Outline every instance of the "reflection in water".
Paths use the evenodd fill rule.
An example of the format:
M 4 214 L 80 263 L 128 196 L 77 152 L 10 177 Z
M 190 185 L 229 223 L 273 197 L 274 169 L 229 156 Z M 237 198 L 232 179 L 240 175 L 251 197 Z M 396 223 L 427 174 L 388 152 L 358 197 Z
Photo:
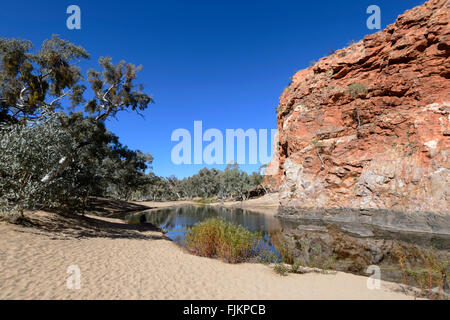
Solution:
M 273 216 L 256 213 L 241 209 L 230 209 L 221 207 L 201 206 L 183 206 L 181 207 L 171 208 L 152 211 L 145 213 L 146 221 L 162 228 L 168 231 L 166 236 L 180 245 L 184 246 L 185 235 L 186 229 L 200 222 L 213 217 L 220 217 L 227 221 L 241 225 L 251 231 L 261 231 L 265 240 L 266 248 L 278 254 L 277 250 L 273 246 L 270 239 L 270 233 L 279 231 L 280 227 L 279 220 Z M 137 224 L 142 213 L 129 217 L 129 222 Z
M 429 234 L 398 232 L 392 232 L 371 226 L 347 223 L 343 224 L 325 222 L 318 220 L 289 220 L 245 210 L 206 206 L 183 206 L 144 213 L 147 221 L 168 231 L 166 236 L 183 246 L 187 228 L 212 217 L 220 217 L 228 221 L 241 225 L 251 231 L 259 231 L 263 233 L 267 249 L 273 252 L 279 257 L 287 258 L 291 261 L 300 261 L 303 265 L 328 268 L 359 274 L 364 274 L 369 265 L 378 265 L 382 270 L 382 280 L 401 281 L 402 277 L 395 252 L 399 246 L 405 255 L 409 257 L 413 264 L 411 268 L 422 268 L 426 266 L 420 260 L 420 250 L 436 249 L 443 264 L 448 263 L 450 247 L 450 236 Z M 141 213 L 128 218 L 130 223 L 138 223 Z

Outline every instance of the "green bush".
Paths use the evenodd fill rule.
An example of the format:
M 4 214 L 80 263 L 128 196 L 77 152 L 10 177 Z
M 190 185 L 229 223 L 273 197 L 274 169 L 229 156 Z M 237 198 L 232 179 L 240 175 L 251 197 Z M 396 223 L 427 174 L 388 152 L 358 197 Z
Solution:
M 288 268 L 283 264 L 276 264 L 274 267 L 274 271 L 278 274 L 282 276 L 283 276 L 287 275 L 288 271 Z
M 218 257 L 227 262 L 232 263 L 236 263 L 245 261 L 252 257 L 257 256 L 260 250 L 261 246 L 262 237 L 260 233 L 251 232 L 239 225 L 228 222 L 220 218 L 211 218 L 195 225 L 186 232 L 186 245 L 188 249 L 195 254 L 207 257 Z
M 257 256 L 256 261 L 259 263 L 265 264 L 278 263 L 280 262 L 280 260 L 276 254 L 274 252 L 266 250 L 264 250 Z
M 368 90 L 366 85 L 362 83 L 356 82 L 348 86 L 346 92 L 354 97 L 358 96 L 359 94 L 363 94 L 367 93 Z
M 294 261 L 294 262 L 291 266 L 291 271 L 289 272 L 295 273 L 299 273 L 299 270 L 301 265 L 300 261 Z

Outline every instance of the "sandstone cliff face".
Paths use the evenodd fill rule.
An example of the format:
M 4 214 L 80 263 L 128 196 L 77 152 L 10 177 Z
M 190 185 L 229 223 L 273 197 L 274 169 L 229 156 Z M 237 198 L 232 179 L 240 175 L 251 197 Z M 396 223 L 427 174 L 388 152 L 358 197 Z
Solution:
M 383 31 L 367 36 L 363 40 L 322 59 L 312 67 L 295 73 L 291 84 L 282 93 L 277 115 L 279 135 L 275 155 L 266 172 L 278 172 L 274 177 L 280 190 L 282 208 L 331 208 L 382 209 L 450 214 L 450 23 L 450 0 L 431 0 L 423 5 L 407 11 Z

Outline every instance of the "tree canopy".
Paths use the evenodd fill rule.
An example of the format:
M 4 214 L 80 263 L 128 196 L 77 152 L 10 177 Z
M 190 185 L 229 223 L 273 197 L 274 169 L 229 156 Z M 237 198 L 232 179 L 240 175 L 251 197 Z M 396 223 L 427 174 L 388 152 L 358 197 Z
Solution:
M 255 172 L 249 176 L 245 171 L 241 170 L 237 164 L 230 164 L 223 170 L 203 168 L 197 173 L 181 180 L 173 176 L 168 178 L 157 177 L 153 176 L 150 179 L 154 182 L 149 184 L 134 194 L 137 199 L 154 200 L 171 200 L 185 198 L 191 199 L 196 197 L 203 198 L 232 199 L 237 199 L 244 200 L 249 197 L 249 192 L 262 186 L 263 180 L 263 176 Z
M 126 198 L 147 180 L 145 172 L 153 160 L 151 155 L 130 149 L 119 142 L 119 138 L 107 130 L 104 123 L 108 118 L 115 117 L 120 111 L 129 110 L 139 113 L 147 108 L 153 101 L 152 97 L 143 92 L 143 85 L 136 84 L 137 74 L 142 68 L 122 61 L 115 65 L 109 57 L 99 57 L 99 70 L 88 69 L 85 77 L 79 64 L 90 57 L 85 49 L 53 35 L 50 40 L 44 41 L 39 49 L 34 51 L 31 41 L 0 38 L 0 188 L 2 209 L 22 211 L 28 208 L 62 206 L 80 207 L 90 195 L 110 194 Z M 89 91 L 90 100 L 85 100 L 85 94 Z
M 60 108 L 63 100 L 69 101 L 72 109 L 82 106 L 96 121 L 105 120 L 123 110 L 143 111 L 154 101 L 152 97 L 143 92 L 143 86 L 135 83 L 137 76 L 137 72 L 141 70 L 142 66 L 137 67 L 133 64 L 122 61 L 114 65 L 110 57 L 99 57 L 98 62 L 100 70 L 89 69 L 84 77 L 79 64 L 90 56 L 83 47 L 73 44 L 54 35 L 51 39 L 43 42 L 40 49 L 34 52 L 32 42 L 20 39 L 8 39 L 0 38 L 0 121 L 19 121 L 37 119 L 43 112 Z M 90 86 L 92 98 L 86 102 L 84 95 L 87 89 L 86 84 Z

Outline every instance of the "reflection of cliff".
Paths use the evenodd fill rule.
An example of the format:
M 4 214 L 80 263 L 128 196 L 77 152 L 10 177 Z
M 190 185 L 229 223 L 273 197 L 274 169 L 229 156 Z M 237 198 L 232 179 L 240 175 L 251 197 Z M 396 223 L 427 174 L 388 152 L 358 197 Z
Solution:
M 365 275 L 368 266 L 375 265 L 381 268 L 382 280 L 401 282 L 403 274 L 399 262 L 399 251 L 408 263 L 408 268 L 415 272 L 426 272 L 428 262 L 422 258 L 429 253 L 433 254 L 444 268 L 450 268 L 450 236 L 439 236 L 428 234 L 411 234 L 391 233 L 382 230 L 372 229 L 356 224 L 333 225 L 329 224 L 306 222 L 298 223 L 286 221 L 281 221 L 283 232 L 284 245 L 281 240 L 276 242 L 276 248 L 288 251 L 292 261 L 298 261 L 301 265 L 342 271 Z
M 279 169 L 275 178 L 281 190 L 281 205 L 285 207 L 324 208 L 351 208 L 392 209 L 404 211 L 424 211 L 450 214 L 450 47 L 449 4 L 448 0 L 432 0 L 399 16 L 396 22 L 383 31 L 367 36 L 362 40 L 319 60 L 314 66 L 296 73 L 291 84 L 282 93 L 278 110 L 278 124 L 279 138 L 276 155 L 271 164 Z

